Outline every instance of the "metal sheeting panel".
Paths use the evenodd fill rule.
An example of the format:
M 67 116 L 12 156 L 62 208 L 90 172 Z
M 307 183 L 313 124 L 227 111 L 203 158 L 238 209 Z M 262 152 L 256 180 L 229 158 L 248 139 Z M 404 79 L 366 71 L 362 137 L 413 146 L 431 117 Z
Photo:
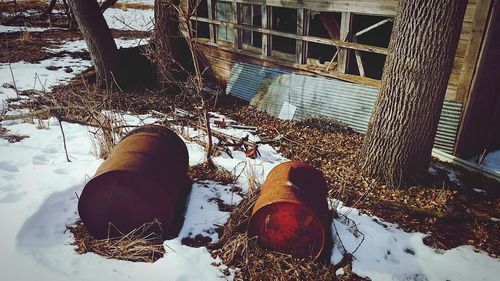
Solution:
M 434 144 L 434 147 L 448 153 L 453 154 L 454 146 L 456 141 L 456 137 L 461 119 L 462 108 L 462 104 L 457 102 L 451 101 L 445 101 L 443 105 L 442 111 L 438 125 L 438 128 Z
M 320 115 L 332 118 L 345 123 L 358 132 L 365 133 L 371 116 L 378 93 L 378 88 L 360 85 L 320 76 L 311 76 L 299 74 L 284 70 L 243 63 L 234 63 L 228 81 L 226 92 L 230 94 L 250 102 L 251 105 L 272 115 L 278 117 L 285 101 L 297 107 L 293 117 L 294 120 L 301 120 L 314 115 Z M 434 146 L 448 153 L 452 153 L 461 116 L 462 106 L 459 102 L 445 101 L 438 126 L 438 130 Z

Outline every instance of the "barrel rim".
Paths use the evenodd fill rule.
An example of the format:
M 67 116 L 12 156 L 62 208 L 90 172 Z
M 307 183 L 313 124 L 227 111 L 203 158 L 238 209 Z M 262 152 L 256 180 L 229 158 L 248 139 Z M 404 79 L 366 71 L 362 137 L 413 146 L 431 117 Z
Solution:
M 323 221 L 319 219 L 315 212 L 305 205 L 292 200 L 288 200 L 278 200 L 269 202 L 259 207 L 259 209 L 252 211 L 252 215 L 250 217 L 248 221 L 247 228 L 247 232 L 250 237 L 259 237 L 251 232 L 251 226 L 254 216 L 262 210 L 272 205 L 280 203 L 289 203 L 297 205 L 302 207 L 308 211 L 318 223 L 322 226 L 321 229 L 322 238 L 321 245 L 317 254 L 312 258 L 315 260 L 319 258 L 323 252 L 324 248 L 327 243 L 327 239 L 325 227 L 328 227 Z
M 127 133 L 121 140 L 122 141 L 128 137 L 138 133 L 150 132 L 153 133 L 158 133 L 163 136 L 170 137 L 174 135 L 181 140 L 182 140 L 172 129 L 166 126 L 155 124 L 149 124 L 151 125 L 146 125 L 138 127 Z

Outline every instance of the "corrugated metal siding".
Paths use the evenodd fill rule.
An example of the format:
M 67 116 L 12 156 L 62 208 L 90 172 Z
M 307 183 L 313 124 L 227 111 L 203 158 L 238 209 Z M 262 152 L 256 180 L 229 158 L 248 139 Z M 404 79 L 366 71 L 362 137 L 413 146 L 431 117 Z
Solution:
M 251 105 L 274 116 L 278 116 L 285 101 L 297 107 L 294 117 L 295 120 L 301 120 L 313 115 L 320 115 L 328 117 L 344 122 L 358 132 L 365 133 L 371 116 L 378 93 L 378 88 L 360 85 L 320 76 L 311 76 L 299 74 L 284 70 L 243 63 L 234 63 L 229 78 L 226 92 L 242 99 L 249 101 Z M 456 102 L 445 101 L 438 126 L 438 130 L 434 147 L 449 153 L 452 153 L 460 120 L 462 105 Z

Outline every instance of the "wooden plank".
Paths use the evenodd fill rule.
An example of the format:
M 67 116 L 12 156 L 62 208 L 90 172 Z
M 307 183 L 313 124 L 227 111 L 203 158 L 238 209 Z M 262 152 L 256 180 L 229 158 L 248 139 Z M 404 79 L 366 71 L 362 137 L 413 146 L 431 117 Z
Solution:
M 445 100 L 451 101 L 455 101 L 456 99 L 456 90 L 451 89 L 447 88 L 445 96 Z
M 450 88 L 454 88 L 456 90 L 458 87 L 459 80 L 460 74 L 458 73 L 452 73 L 450 76 L 448 86 L 450 86 Z
M 355 57 L 358 68 L 359 75 L 362 77 L 365 77 L 365 73 L 363 65 L 361 56 L 361 52 L 359 50 L 355 50 L 354 53 L 355 53 Z M 354 43 L 356 43 L 356 37 L 354 37 L 353 40 Z
M 462 71 L 462 70 L 464 63 L 465 59 L 463 58 L 455 57 L 455 59 L 452 68 L 452 73 L 456 73 L 460 74 Z
M 388 18 L 378 22 L 358 32 L 356 32 L 355 37 L 360 36 L 367 32 L 368 32 L 390 21 L 394 21 L 393 20 L 392 18 Z
M 295 59 L 296 63 L 301 64 L 307 63 L 306 62 L 307 53 L 305 49 L 305 44 L 306 46 L 307 42 L 302 40 L 296 40 L 296 55 Z M 307 27 L 305 27 L 305 23 L 307 20 L 306 13 L 305 15 L 306 11 L 305 9 L 297 9 L 297 34 L 300 35 L 307 35 L 306 33 L 307 31 Z
M 477 61 L 482 44 L 486 23 L 490 9 L 491 0 L 478 0 L 474 15 L 472 33 L 470 42 L 465 55 L 464 63 L 461 70 L 462 75 L 460 77 L 457 93 L 457 101 L 464 101 L 465 97 L 468 96 L 471 84 L 476 68 Z
M 283 32 L 256 27 L 252 27 L 243 25 L 236 25 L 236 27 L 244 29 L 259 32 L 265 34 L 275 35 L 298 40 L 302 40 L 315 43 L 327 45 L 332 45 L 337 47 L 357 50 L 381 54 L 387 54 L 387 48 L 354 43 L 335 40 L 312 36 L 300 35 Z M 191 19 L 215 24 L 220 25 L 230 26 L 234 26 L 236 24 L 224 22 L 217 20 L 212 20 L 204 18 L 198 17 L 192 17 Z
M 241 49 L 241 37 L 242 39 L 241 32 L 243 31 L 235 26 L 233 27 L 234 37 L 234 47 L 240 49 Z M 232 4 L 232 8 L 234 12 L 232 16 L 232 21 L 239 24 L 241 23 L 240 16 L 240 6 L 238 3 L 234 2 Z
M 215 9 L 211 8 L 215 5 L 213 5 L 213 0 L 207 0 L 208 18 L 210 19 L 214 19 L 215 17 Z M 210 24 L 209 25 L 209 30 L 210 38 L 211 42 L 215 43 L 216 41 L 216 25 Z
M 291 62 L 284 61 L 273 57 L 268 57 L 243 50 L 235 50 L 230 48 L 222 47 L 207 41 L 208 42 L 198 44 L 200 51 L 204 56 L 222 58 L 225 60 L 235 62 L 244 62 L 268 67 L 283 68 L 289 69 L 298 73 L 313 75 L 321 75 L 327 77 L 334 78 L 354 83 L 376 87 L 380 87 L 380 81 L 375 79 L 348 74 L 344 74 L 337 72 L 325 72 L 323 67 L 314 67 L 306 65 L 301 65 Z
M 465 13 L 464 18 L 464 22 L 471 22 L 471 24 L 474 20 L 476 11 L 476 7 L 481 4 L 482 0 L 479 0 L 478 3 L 472 3 L 468 2 Z
M 270 7 L 262 6 L 261 7 L 261 24 L 263 29 L 267 29 L 270 28 L 271 24 L 271 20 L 270 15 L 271 11 Z M 271 56 L 271 42 L 270 37 L 272 37 L 268 34 L 264 34 L 263 32 L 262 37 L 262 54 L 265 56 Z
M 461 30 L 460 39 L 465 40 L 469 40 L 471 39 L 472 29 L 472 23 L 468 22 L 463 22 L 462 28 Z
M 345 0 L 341 1 L 337 0 L 310 0 L 306 1 L 300 0 L 232 0 L 239 3 L 247 3 L 279 7 L 296 8 L 304 8 L 309 10 L 320 11 L 351 12 L 351 13 L 371 15 L 386 16 L 395 16 L 399 1 L 397 0 Z
M 457 50 L 455 56 L 455 58 L 465 58 L 466 51 L 468 46 L 469 42 L 468 40 L 459 40 L 458 47 L 457 45 Z
M 344 40 L 345 41 L 349 41 L 352 25 L 352 15 L 351 13 L 343 12 L 342 15 L 341 19 L 340 32 L 340 38 Z M 342 73 L 347 73 L 348 69 L 349 57 L 350 53 L 349 50 L 344 48 L 339 51 L 338 60 L 337 70 Z

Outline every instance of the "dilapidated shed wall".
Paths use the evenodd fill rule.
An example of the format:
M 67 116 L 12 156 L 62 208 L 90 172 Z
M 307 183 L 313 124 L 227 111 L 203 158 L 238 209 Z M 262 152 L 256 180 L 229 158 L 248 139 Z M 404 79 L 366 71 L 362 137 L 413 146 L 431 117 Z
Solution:
M 301 1 L 297 0 L 203 0 L 196 15 L 190 19 L 194 27 L 201 56 L 212 76 L 221 83 L 228 85 L 228 93 L 244 98 L 260 108 L 278 116 L 285 101 L 296 108 L 295 120 L 318 114 L 333 117 L 347 123 L 362 133 L 366 128 L 380 84 L 380 78 L 392 28 L 392 20 L 398 9 L 399 0 L 330 0 Z M 435 146 L 449 152 L 455 152 L 457 136 L 464 109 L 468 102 L 478 66 L 478 59 L 483 42 L 488 16 L 495 0 L 469 0 L 467 6 L 452 72 L 450 76 Z
M 348 125 L 356 131 L 365 134 L 378 94 L 378 88 L 346 82 L 326 77 L 306 75 L 280 69 L 259 66 L 243 63 L 235 63 L 230 74 L 227 89 L 227 93 L 248 101 L 253 106 L 274 116 L 288 119 L 301 120 L 314 116 L 324 116 L 338 120 Z M 453 101 L 445 101 L 439 125 L 434 147 L 449 153 L 453 152 L 462 107 L 461 103 Z

